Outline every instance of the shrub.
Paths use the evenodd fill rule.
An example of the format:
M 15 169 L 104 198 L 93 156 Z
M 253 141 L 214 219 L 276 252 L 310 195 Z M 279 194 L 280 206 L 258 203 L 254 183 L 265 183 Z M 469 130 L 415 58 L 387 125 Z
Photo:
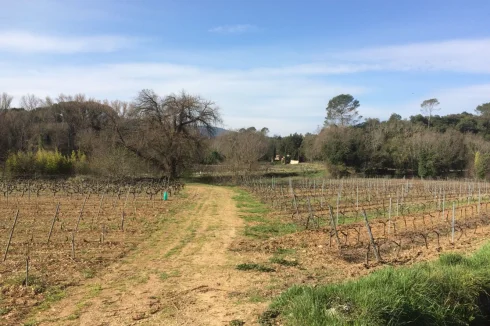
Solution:
M 62 155 L 59 151 L 48 151 L 40 149 L 36 152 L 21 152 L 10 154 L 6 162 L 7 170 L 13 175 L 37 174 L 46 175 L 56 175 L 69 174 L 86 169 L 87 165 L 86 155 L 79 151 L 77 152 L 73 151 L 70 157 Z

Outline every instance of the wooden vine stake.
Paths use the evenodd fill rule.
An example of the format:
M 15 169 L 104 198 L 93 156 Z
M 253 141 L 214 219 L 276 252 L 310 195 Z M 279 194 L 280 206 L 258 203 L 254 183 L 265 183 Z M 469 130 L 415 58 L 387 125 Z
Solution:
M 26 262 L 25 281 L 25 286 L 27 287 L 29 284 L 29 271 L 30 253 L 30 249 L 31 245 L 33 242 L 33 235 L 31 232 L 31 237 L 29 242 L 27 243 L 26 256 Z
M 375 243 L 370 226 L 368 220 L 365 210 L 363 208 L 363 215 L 365 222 L 368 235 L 370 239 L 370 243 L 373 248 L 374 252 L 377 262 L 381 262 L 381 258 L 379 253 L 378 248 Z
M 341 250 L 341 245 L 339 237 L 337 230 L 337 228 L 333 214 L 333 210 L 331 205 L 329 205 L 329 210 L 331 222 L 332 227 L 334 231 L 334 233 L 339 250 Z
M 73 231 L 72 234 L 71 245 L 71 249 L 72 259 L 75 259 L 75 231 Z
M 455 203 L 453 202 L 452 219 L 452 225 L 451 230 L 452 228 L 452 242 L 454 245 L 454 241 L 455 225 Z
M 123 207 L 122 211 L 121 226 L 121 231 L 124 232 L 124 228 L 125 216 L 126 215 L 125 212 L 126 207 L 129 194 L 131 188 L 130 186 L 127 192 L 125 201 Z
M 17 210 L 14 220 L 14 221 L 10 234 L 9 238 L 4 255 L 3 261 L 6 261 L 7 256 L 8 252 L 10 246 L 14 231 L 17 221 L 19 214 L 19 210 Z
M 29 283 L 29 264 L 30 258 L 28 254 L 26 257 L 26 269 L 25 282 L 25 286 L 27 287 Z
M 304 228 L 308 229 L 309 227 L 310 220 L 313 221 L 313 215 L 311 203 L 311 202 L 309 195 L 307 198 L 309 214 L 306 222 L 306 227 Z
M 388 234 L 390 234 L 392 221 L 391 220 L 392 204 L 392 199 L 390 195 L 389 202 L 389 208 L 388 225 Z
M 56 209 L 55 215 L 54 215 L 51 226 L 48 237 L 47 242 L 47 244 L 49 244 L 52 233 L 54 226 L 56 220 L 59 212 L 59 209 L 60 203 L 58 202 Z
M 76 226 L 75 231 L 73 232 L 77 232 L 79 227 L 80 222 L 82 217 L 85 205 L 88 198 L 88 196 L 86 196 L 82 205 L 82 207 L 80 211 Z
M 97 224 L 98 224 L 100 212 L 101 212 L 103 202 L 104 198 L 104 194 L 102 194 L 100 201 L 98 210 L 96 215 L 95 222 Z M 91 228 L 93 228 L 93 220 L 92 218 L 92 223 Z

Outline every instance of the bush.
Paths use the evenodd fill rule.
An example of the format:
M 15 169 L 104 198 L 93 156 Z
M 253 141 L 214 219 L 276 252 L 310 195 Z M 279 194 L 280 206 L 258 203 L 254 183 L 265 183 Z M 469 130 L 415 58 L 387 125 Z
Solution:
M 6 167 L 8 172 L 13 175 L 28 175 L 32 174 L 49 175 L 66 175 L 86 169 L 87 161 L 85 154 L 79 151 L 77 152 L 73 151 L 70 157 L 62 155 L 59 151 L 48 151 L 41 149 L 36 152 L 21 152 L 10 154 L 6 162 Z

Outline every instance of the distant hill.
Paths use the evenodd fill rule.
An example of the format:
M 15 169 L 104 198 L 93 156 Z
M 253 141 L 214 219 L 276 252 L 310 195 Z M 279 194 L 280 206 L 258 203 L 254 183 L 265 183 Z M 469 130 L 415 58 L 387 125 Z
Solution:
M 212 133 L 210 134 L 205 128 L 201 127 L 200 129 L 201 129 L 202 134 L 207 136 L 210 137 L 216 137 L 221 135 L 227 132 L 228 132 L 228 130 L 223 128 L 217 127 L 212 128 L 214 129 Z

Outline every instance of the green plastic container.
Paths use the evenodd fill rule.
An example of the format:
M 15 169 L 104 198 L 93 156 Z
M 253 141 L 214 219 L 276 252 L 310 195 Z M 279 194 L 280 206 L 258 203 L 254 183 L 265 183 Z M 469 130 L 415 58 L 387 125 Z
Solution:
M 166 201 L 168 200 L 168 194 L 169 193 L 165 192 L 163 194 L 163 200 Z

